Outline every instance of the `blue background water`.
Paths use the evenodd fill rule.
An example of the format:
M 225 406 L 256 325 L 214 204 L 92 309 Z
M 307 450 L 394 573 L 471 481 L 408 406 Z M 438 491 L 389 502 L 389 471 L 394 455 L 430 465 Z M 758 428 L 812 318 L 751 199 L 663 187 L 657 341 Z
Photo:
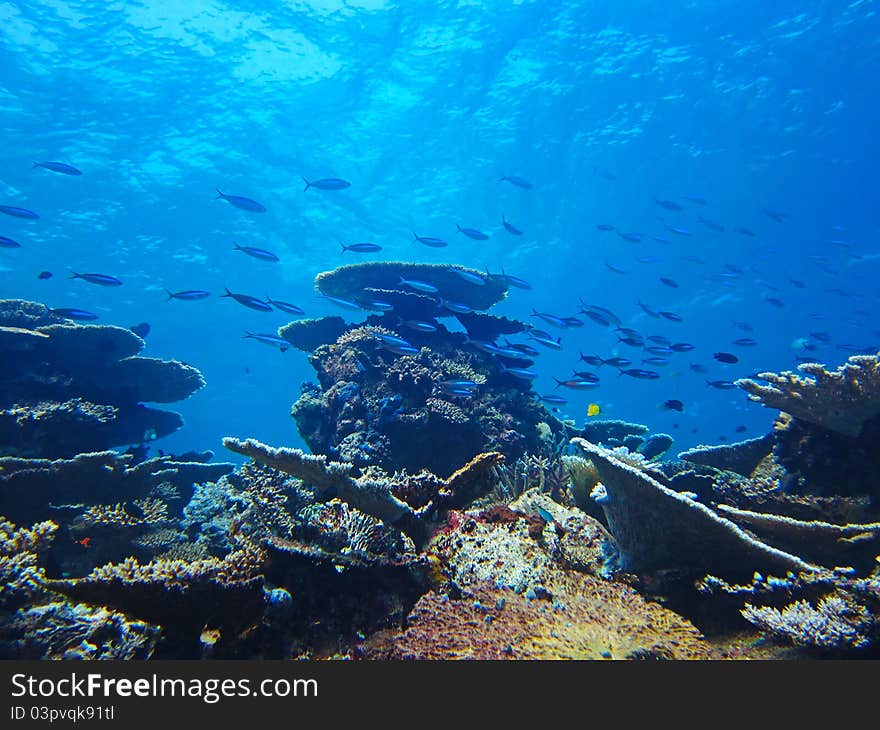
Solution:
M 176 408 L 185 415 L 187 427 L 159 444 L 166 449 L 214 448 L 222 435 L 253 436 L 274 444 L 302 444 L 288 410 L 312 371 L 303 352 L 280 352 L 240 337 L 245 330 L 270 332 L 291 318 L 282 313 L 262 314 L 216 296 L 224 289 L 296 302 L 312 316 L 339 312 L 314 296 L 314 275 L 365 256 L 341 252 L 337 240 L 379 242 L 384 259 L 460 263 L 519 275 L 534 284 L 532 292 L 514 289 L 496 313 L 526 318 L 533 309 L 575 315 L 578 299 L 612 308 L 630 327 L 697 345 L 695 352 L 675 356 L 658 382 L 633 381 L 605 367 L 600 390 L 574 394 L 562 413 L 583 421 L 587 402 L 599 403 L 605 416 L 642 422 L 675 435 L 679 447 L 731 437 L 741 424 L 751 436 L 765 432 L 773 416 L 737 391 L 713 391 L 688 364 L 705 363 L 713 380 L 796 366 L 794 340 L 827 330 L 833 340 L 810 355 L 834 365 L 852 354 L 839 346 L 877 347 L 878 191 L 876 180 L 880 38 L 877 2 L 730 1 L 472 2 L 333 0 L 240 3 L 204 0 L 99 3 L 95 2 L 0 2 L 0 203 L 31 207 L 43 216 L 34 223 L 0 215 L 0 233 L 21 241 L 22 249 L 0 251 L 0 295 L 96 311 L 104 324 L 152 324 L 146 355 L 178 358 L 202 369 L 209 386 Z M 537 391 L 547 392 L 577 364 L 577 353 L 635 355 L 607 330 L 591 323 L 563 334 L 564 351 L 541 355 Z M 215 188 L 261 200 L 269 212 L 254 216 L 215 199 Z M 125 286 L 110 290 L 67 278 L 68 269 L 116 274 Z M 302 178 L 337 176 L 353 181 L 348 191 L 303 191 Z M 202 302 L 165 302 L 164 289 L 208 288 L 216 295 Z M 30 167 L 33 160 L 69 161 L 85 173 L 77 179 Z M 269 248 L 283 257 L 280 265 L 261 262 L 233 251 L 233 243 Z M 636 300 L 681 314 L 683 324 L 649 319 L 636 305 Z M 450 239 L 447 250 L 428 249 L 412 241 L 411 231 Z M 600 222 L 644 234 L 640 244 L 595 229 Z M 456 222 L 490 232 L 489 242 L 474 242 L 456 233 Z M 536 186 L 528 192 L 497 180 L 502 174 L 522 174 Z M 728 367 L 711 360 L 718 349 L 738 353 L 742 362 Z M 501 228 L 501 214 L 527 233 L 516 239 Z M 664 211 L 653 198 L 679 200 L 685 212 Z M 658 409 L 670 397 L 686 403 L 682 414 Z M 697 221 L 701 214 L 728 229 L 715 234 Z M 735 348 L 730 341 L 753 335 L 757 348 Z M 761 212 L 764 207 L 788 214 L 782 225 Z M 706 197 L 705 209 L 682 200 L 688 193 Z M 694 235 L 670 234 L 658 217 Z M 740 277 L 724 277 L 728 263 L 745 270 Z M 737 330 L 734 319 L 753 323 L 753 334 Z M 737 225 L 755 231 L 754 239 L 730 231 Z M 678 281 L 678 290 L 660 284 L 660 275 Z M 48 282 L 35 277 L 44 268 L 56 273 Z

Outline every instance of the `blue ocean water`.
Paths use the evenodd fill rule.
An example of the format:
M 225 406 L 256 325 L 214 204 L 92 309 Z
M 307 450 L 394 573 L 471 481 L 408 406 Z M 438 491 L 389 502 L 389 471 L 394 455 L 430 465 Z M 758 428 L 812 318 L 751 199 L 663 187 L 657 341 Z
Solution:
M 358 259 L 457 263 L 523 277 L 534 289 L 516 290 L 494 312 L 531 321 L 531 310 L 576 316 L 580 300 L 612 309 L 628 328 L 696 346 L 692 352 L 671 355 L 656 381 L 632 379 L 605 365 L 597 390 L 569 393 L 558 415 L 583 421 L 591 401 L 608 417 L 640 422 L 675 436 L 677 448 L 765 433 L 774 415 L 735 390 L 716 390 L 704 382 L 795 368 L 801 356 L 836 366 L 858 350 L 878 350 L 877 95 L 880 43 L 877 1 L 678 1 L 389 2 L 382 0 L 67 2 L 0 2 L 0 203 L 39 211 L 37 222 L 0 215 L 0 234 L 21 242 L 21 249 L 0 249 L 0 296 L 94 311 L 104 324 L 151 324 L 145 355 L 187 361 L 204 372 L 208 387 L 176 406 L 187 426 L 157 445 L 169 450 L 219 447 L 223 435 L 252 436 L 273 444 L 303 445 L 288 410 L 313 372 L 304 353 L 280 351 L 241 337 L 246 331 L 273 332 L 291 317 L 249 310 L 221 295 L 224 289 L 296 303 L 310 316 L 344 313 L 315 296 L 315 274 Z M 544 394 L 579 367 L 578 353 L 629 357 L 637 368 L 645 354 L 618 342 L 614 332 L 587 320 L 584 327 L 562 331 L 563 350 L 541 354 L 535 390 Z M 259 200 L 268 211 L 254 215 L 216 199 L 215 189 Z M 107 289 L 68 277 L 70 270 L 117 275 L 124 286 Z M 339 191 L 303 190 L 302 177 L 350 179 L 352 187 Z M 164 290 L 208 289 L 214 296 L 201 302 L 166 301 Z M 337 240 L 378 242 L 381 255 L 342 253 Z M 42 159 L 68 162 L 84 172 L 76 178 L 31 166 Z M 271 249 L 282 261 L 263 262 L 232 250 L 235 244 Z M 449 239 L 448 249 L 428 249 L 413 240 L 412 232 Z M 680 315 L 682 322 L 650 318 L 636 302 Z M 457 232 L 456 224 L 484 229 L 490 239 L 474 242 Z M 527 191 L 498 178 L 519 174 L 534 185 Z M 502 215 L 525 233 L 514 237 L 501 226 Z M 716 362 L 714 352 L 736 353 L 736 364 Z M 668 399 L 682 400 L 682 413 L 661 408 Z M 752 348 L 730 344 L 743 336 L 757 340 Z M 681 204 L 682 211 L 667 210 L 657 200 Z M 640 234 L 636 243 L 617 232 Z

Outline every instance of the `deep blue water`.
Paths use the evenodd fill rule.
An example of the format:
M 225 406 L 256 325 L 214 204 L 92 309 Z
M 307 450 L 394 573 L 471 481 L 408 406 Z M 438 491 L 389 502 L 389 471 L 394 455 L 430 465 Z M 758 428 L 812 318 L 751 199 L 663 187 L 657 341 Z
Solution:
M 271 332 L 291 317 L 251 311 L 218 296 L 224 288 L 298 303 L 311 316 L 341 313 L 314 295 L 315 274 L 366 256 L 341 252 L 337 240 L 379 242 L 383 259 L 459 263 L 525 277 L 534 290 L 515 290 L 493 312 L 527 319 L 533 308 L 565 316 L 576 314 L 579 299 L 613 309 L 629 328 L 695 344 L 695 352 L 674 355 L 658 381 L 633 380 L 606 366 L 598 391 L 572 394 L 561 414 L 584 420 L 587 403 L 596 402 L 607 417 L 638 421 L 676 436 L 676 448 L 765 433 L 774 414 L 748 401 L 742 392 L 709 389 L 705 378 L 731 380 L 757 371 L 793 369 L 798 354 L 837 366 L 856 348 L 878 348 L 878 98 L 880 39 L 877 2 L 606 0 L 594 2 L 385 2 L 381 0 L 67 2 L 0 2 L 0 204 L 25 206 L 41 213 L 39 222 L 0 216 L 0 233 L 22 242 L 19 250 L 0 249 L 0 295 L 99 312 L 103 324 L 151 323 L 146 355 L 182 359 L 203 371 L 209 386 L 176 408 L 186 417 L 186 427 L 158 444 L 165 449 L 220 448 L 222 435 L 252 436 L 274 444 L 302 445 L 288 410 L 313 372 L 302 352 L 282 353 L 241 337 L 245 330 Z M 591 323 L 562 333 L 564 351 L 541 355 L 537 391 L 548 392 L 577 365 L 578 352 L 641 358 L 605 328 Z M 70 269 L 118 275 L 125 285 L 111 290 L 67 278 Z M 215 199 L 215 189 L 258 199 L 269 211 L 252 215 Z M 345 177 L 352 187 L 339 192 L 303 191 L 302 177 Z M 165 302 L 164 289 L 209 289 L 215 296 L 202 302 Z M 234 243 L 272 249 L 283 261 L 269 264 L 232 251 Z M 30 166 L 34 160 L 61 160 L 84 171 L 74 178 Z M 413 243 L 411 230 L 451 240 L 442 251 Z M 636 301 L 681 315 L 682 323 L 650 319 Z M 490 240 L 476 243 L 456 233 L 456 222 L 488 231 Z M 639 244 L 596 229 L 598 223 L 643 235 Z M 535 189 L 524 191 L 497 179 L 514 173 L 532 181 Z M 734 352 L 742 359 L 734 366 L 714 362 L 714 351 Z M 502 213 L 526 234 L 518 239 L 501 228 Z M 662 411 L 662 401 L 682 399 L 684 413 Z M 679 202 L 682 212 L 665 211 L 654 198 Z M 734 347 L 738 337 L 754 337 L 757 347 Z M 724 225 L 725 232 L 710 231 L 699 217 Z M 705 208 L 683 199 L 685 195 L 704 196 Z M 690 371 L 691 362 L 708 366 L 706 376 Z M 737 330 L 733 321 L 749 322 L 754 332 Z M 831 342 L 818 342 L 810 332 L 827 332 Z M 785 213 L 777 223 L 763 209 Z

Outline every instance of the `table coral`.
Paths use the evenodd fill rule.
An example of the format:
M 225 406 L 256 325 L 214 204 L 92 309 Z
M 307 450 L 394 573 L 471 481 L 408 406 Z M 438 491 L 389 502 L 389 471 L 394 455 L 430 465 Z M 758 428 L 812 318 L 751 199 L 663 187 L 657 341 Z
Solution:
M 750 379 L 737 380 L 736 384 L 748 393 L 750 399 L 772 408 L 776 408 L 801 420 L 850 437 L 858 437 L 865 422 L 880 415 L 880 357 L 876 355 L 859 355 L 848 358 L 847 363 L 832 371 L 817 363 L 805 363 L 798 366 L 798 371 L 812 377 L 801 377 L 789 371 L 778 374 L 766 372 L 757 375 L 766 385 Z
M 130 330 L 114 326 L 73 324 L 53 315 L 42 305 L 21 300 L 2 300 L 0 304 L 0 320 L 6 328 L 0 336 L 0 437 L 3 443 L 2 452 L 22 456 L 58 458 L 129 443 L 139 443 L 172 433 L 184 423 L 178 414 L 144 406 L 144 402 L 169 403 L 187 398 L 206 383 L 197 369 L 173 360 L 161 360 L 138 355 L 146 343 Z
M 609 528 L 620 550 L 622 569 L 644 571 L 660 568 L 688 568 L 696 572 L 722 574 L 750 574 L 755 570 L 813 570 L 817 568 L 798 557 L 768 545 L 752 537 L 731 521 L 721 517 L 708 507 L 666 487 L 643 471 L 619 461 L 612 452 L 580 439 L 573 439 L 573 443 L 594 463 L 601 479 L 601 490 L 597 487 L 594 492 L 607 517 Z

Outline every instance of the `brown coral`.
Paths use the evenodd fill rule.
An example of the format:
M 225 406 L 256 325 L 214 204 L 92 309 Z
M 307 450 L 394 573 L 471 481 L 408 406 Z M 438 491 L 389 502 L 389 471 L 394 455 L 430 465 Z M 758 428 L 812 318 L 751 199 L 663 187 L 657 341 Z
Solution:
M 469 586 L 466 595 L 457 601 L 433 591 L 420 599 L 408 618 L 408 629 L 394 641 L 393 658 L 400 659 L 705 659 L 714 656 L 697 629 L 681 617 L 655 604 L 644 601 L 634 590 L 619 584 L 584 575 L 570 575 L 566 580 L 566 591 L 554 601 L 534 599 L 485 583 Z

